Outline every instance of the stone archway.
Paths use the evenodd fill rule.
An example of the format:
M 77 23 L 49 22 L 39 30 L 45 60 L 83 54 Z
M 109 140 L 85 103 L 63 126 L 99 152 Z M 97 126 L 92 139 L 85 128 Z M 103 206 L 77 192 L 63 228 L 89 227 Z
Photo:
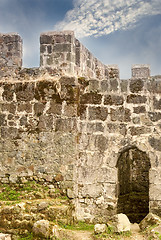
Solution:
M 126 214 L 132 223 L 136 222 L 138 223 L 148 214 L 149 210 L 149 178 L 150 160 L 145 152 L 140 151 L 137 147 L 130 147 L 122 151 L 120 155 L 117 163 L 118 171 L 118 195 L 117 212 Z

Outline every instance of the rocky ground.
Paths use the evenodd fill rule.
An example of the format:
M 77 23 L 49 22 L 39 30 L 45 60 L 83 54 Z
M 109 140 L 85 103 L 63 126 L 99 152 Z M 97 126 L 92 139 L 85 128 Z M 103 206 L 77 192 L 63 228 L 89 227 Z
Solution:
M 161 229 L 160 225 L 161 221 L 157 216 L 151 215 L 141 225 L 143 231 L 150 225 L 149 229 L 141 232 L 140 228 L 138 224 L 131 224 L 131 231 L 118 234 L 111 230 L 111 228 L 105 225 L 106 231 L 98 234 L 94 234 L 94 225 L 81 222 L 75 222 L 73 218 L 74 207 L 66 195 L 66 193 L 62 191 L 56 186 L 50 184 L 38 183 L 35 181 L 27 181 L 23 183 L 8 185 L 10 184 L 0 184 L 0 240 L 25 240 L 42 239 L 65 240 L 108 240 L 112 239 L 121 240 L 144 240 L 161 239 Z

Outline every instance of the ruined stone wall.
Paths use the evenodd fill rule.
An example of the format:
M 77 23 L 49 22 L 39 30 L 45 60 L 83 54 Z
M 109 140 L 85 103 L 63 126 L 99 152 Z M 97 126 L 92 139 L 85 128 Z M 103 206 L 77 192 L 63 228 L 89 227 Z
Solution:
M 40 37 L 40 68 L 52 68 L 55 72 L 55 74 L 67 74 L 71 76 L 74 76 L 90 78 L 107 79 L 108 75 L 108 66 L 106 66 L 97 59 L 90 53 L 88 49 L 83 46 L 74 36 L 74 32 L 70 31 L 65 31 L 61 32 L 50 32 L 42 33 Z
M 63 33 L 55 36 L 52 34 L 41 34 L 41 69 L 20 69 L 14 76 L 2 76 L 0 82 L 0 128 L 1 132 L 0 147 L 0 180 L 5 183 L 25 180 L 26 178 L 52 182 L 65 189 L 75 205 L 75 214 L 77 218 L 95 222 L 104 222 L 117 212 L 117 206 L 120 189 L 118 177 L 118 160 L 123 152 L 127 149 L 135 149 L 135 157 L 138 165 L 140 154 L 140 167 L 144 159 L 145 154 L 148 163 L 149 189 L 149 210 L 160 215 L 161 193 L 161 76 L 151 77 L 149 67 L 137 65 L 133 66 L 131 80 L 120 80 L 117 66 L 106 67 L 106 73 L 90 79 L 86 68 L 87 78 L 77 76 L 75 65 L 75 46 L 77 45 L 77 55 L 82 55 L 76 59 L 83 62 L 83 58 L 88 51 L 78 52 L 83 46 L 75 43 L 74 35 L 70 34 L 70 38 Z M 135 168 L 133 163 L 132 168 L 132 179 L 138 178 L 139 167 Z M 70 71 L 67 73 L 61 65 L 64 58 Z M 71 73 L 71 67 L 75 77 L 60 76 Z M 64 45 L 64 39 L 72 43 Z M 93 73 L 96 74 L 96 66 Z M 58 71 L 61 66 L 62 71 Z M 141 152 L 146 153 L 141 156 Z M 70 61 L 72 56 L 74 60 Z

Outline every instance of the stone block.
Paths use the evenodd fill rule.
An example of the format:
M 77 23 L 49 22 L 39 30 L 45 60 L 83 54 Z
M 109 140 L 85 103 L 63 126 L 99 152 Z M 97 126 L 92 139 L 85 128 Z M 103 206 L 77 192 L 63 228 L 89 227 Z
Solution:
M 41 116 L 43 113 L 45 106 L 43 103 L 35 103 L 34 106 L 34 111 L 36 115 L 37 116 Z
M 68 117 L 76 117 L 77 115 L 77 105 L 75 104 L 67 104 L 66 106 L 65 104 L 64 111 L 64 115 Z
M 56 133 L 58 131 L 65 132 L 69 132 L 76 131 L 77 127 L 76 126 L 76 120 L 74 119 L 56 119 L 55 125 L 55 129 Z
M 40 36 L 40 44 L 54 44 L 54 39 L 52 35 L 48 35 L 47 33 L 45 34 L 42 33 Z
M 34 96 L 34 84 L 32 83 L 28 84 L 30 83 L 17 83 L 15 86 L 15 92 L 17 101 L 29 101 L 33 100 Z
M 117 92 L 119 90 L 119 86 L 118 81 L 117 79 L 110 79 L 110 84 L 109 88 L 110 86 L 110 91 Z
M 117 65 L 109 65 L 107 66 L 109 78 L 119 78 L 119 69 Z
M 11 103 L 9 104 L 2 104 L 2 111 L 7 111 L 13 114 L 15 113 L 16 109 L 16 104 L 15 103 Z
M 154 109 L 161 110 L 161 98 L 157 99 L 156 97 L 153 97 L 153 103 Z
M 130 127 L 130 131 L 132 136 L 138 135 L 139 136 L 143 134 L 148 134 L 149 133 L 150 134 L 151 133 L 151 129 L 143 126 L 139 127 Z
M 121 80 L 120 83 L 121 92 L 127 92 L 128 82 L 128 80 Z
M 89 120 L 100 120 L 105 121 L 108 115 L 108 109 L 104 107 L 90 107 L 88 108 Z
M 0 240 L 11 240 L 11 235 L 10 234 L 6 234 L 0 233 Z
M 35 222 L 33 226 L 33 232 L 36 237 L 47 238 L 49 238 L 50 234 L 50 224 L 48 220 L 40 220 L 36 222 Z
M 133 65 L 132 68 L 132 78 L 146 78 L 150 77 L 150 67 L 149 65 L 145 65 L 139 64 L 141 65 L 137 64 L 139 65 Z
M 123 105 L 124 100 L 122 96 L 114 95 L 105 95 L 104 100 L 104 105 Z
M 27 103 L 18 103 L 17 111 L 19 112 L 23 112 L 24 111 L 28 113 L 31 113 L 32 111 L 32 103 L 31 105 L 28 101 Z
M 102 95 L 101 94 L 93 93 L 86 93 L 80 96 L 80 103 L 83 104 L 101 104 L 102 99 Z
M 100 234 L 106 232 L 107 228 L 107 225 L 105 224 L 95 224 L 94 229 L 94 233 L 96 234 Z
M 156 79 L 158 78 L 154 79 L 156 78 L 152 79 L 150 79 L 147 83 L 147 88 L 149 92 L 156 93 L 161 93 L 161 79 Z
M 98 91 L 99 89 L 99 81 L 97 80 L 90 80 L 89 83 L 89 91 Z
M 103 134 L 104 130 L 104 127 L 102 123 L 96 122 L 98 123 L 88 123 L 87 126 L 87 132 L 89 133 L 102 132 Z
M 6 115 L 4 114 L 0 114 L 0 126 L 5 126 L 6 124 L 6 119 L 5 121 Z
M 56 103 L 52 101 L 50 102 L 50 106 L 48 110 L 47 109 L 47 114 L 61 115 L 62 111 L 62 104 Z
M 53 48 L 53 52 L 72 52 L 72 45 L 70 44 L 60 43 L 62 44 L 58 43 L 54 45 Z
M 106 136 L 100 135 L 96 135 L 95 141 L 95 145 L 96 149 L 97 149 L 101 152 L 105 152 L 103 151 L 107 150 L 108 146 L 108 138 L 104 137 Z
M 152 213 L 149 213 L 140 223 L 139 225 L 141 230 L 145 230 L 148 226 L 149 227 L 156 225 L 159 225 L 161 223 L 161 219 L 156 215 Z
M 130 86 L 129 87 L 131 92 L 133 93 L 137 93 L 143 90 L 144 85 L 144 81 L 140 79 L 133 79 L 131 80 L 130 81 Z
M 140 104 L 148 102 L 147 101 L 147 97 L 145 96 L 133 94 L 131 94 L 127 96 L 127 103 Z
M 133 112 L 137 114 L 144 113 L 146 112 L 146 110 L 145 106 L 137 106 L 139 107 L 134 107 L 133 110 Z
M 121 214 L 118 214 L 114 216 L 114 220 L 112 222 L 112 226 L 114 227 L 114 231 L 119 233 L 127 231 L 130 231 L 131 229 L 131 224 L 128 218 L 125 214 L 119 213 Z
M 149 118 L 152 122 L 156 122 L 160 120 L 161 118 L 161 112 L 148 112 L 148 116 Z
M 114 109 L 112 108 L 110 109 L 111 119 L 113 121 L 126 122 L 130 122 L 131 120 L 131 113 L 130 109 L 125 108 L 121 107 L 119 108 Z
M 108 91 L 109 85 L 107 80 L 102 80 L 100 83 L 101 92 L 103 92 L 103 93 L 107 91 Z
M 161 138 L 157 139 L 159 138 L 149 137 L 148 140 L 151 147 L 157 151 L 161 151 Z

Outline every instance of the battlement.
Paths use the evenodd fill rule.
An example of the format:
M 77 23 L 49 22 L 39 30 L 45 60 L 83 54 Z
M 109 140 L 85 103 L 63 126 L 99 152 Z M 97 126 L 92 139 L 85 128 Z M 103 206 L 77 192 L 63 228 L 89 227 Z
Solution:
M 81 44 L 79 40 L 75 38 L 73 31 L 63 31 L 61 32 L 53 31 L 51 32 L 42 33 L 40 37 L 40 69 L 51 69 L 55 75 L 65 75 L 79 77 L 85 77 L 89 79 L 93 78 L 96 79 L 100 79 L 119 78 L 119 69 L 117 65 L 106 65 L 101 62 L 85 47 Z M 0 75 L 3 76 L 7 72 L 11 73 L 12 70 L 21 69 L 22 65 L 22 40 L 20 36 L 16 33 L 11 33 L 7 34 L 0 34 Z M 147 65 L 133 65 L 132 68 L 132 78 L 146 78 L 150 77 L 150 67 Z

